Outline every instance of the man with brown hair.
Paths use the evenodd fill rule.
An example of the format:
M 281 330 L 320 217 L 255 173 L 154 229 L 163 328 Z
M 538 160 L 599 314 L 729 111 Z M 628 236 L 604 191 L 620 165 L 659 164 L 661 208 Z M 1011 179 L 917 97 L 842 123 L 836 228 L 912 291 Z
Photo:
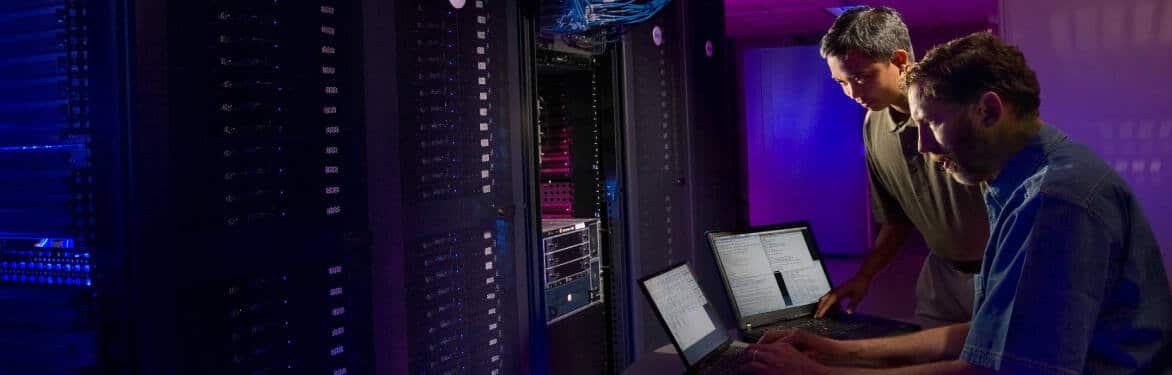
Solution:
M 912 117 L 919 125 L 920 151 L 929 155 L 960 183 L 986 186 L 984 197 L 991 220 L 991 234 L 976 284 L 976 305 L 972 321 L 897 337 L 850 341 L 833 340 L 798 331 L 777 332 L 746 350 L 751 361 L 742 369 L 753 374 L 842 372 L 942 374 L 969 373 L 1167 373 L 1172 370 L 1172 299 L 1158 247 L 1146 218 L 1124 180 L 1086 146 L 1077 143 L 1039 118 L 1039 84 L 1020 51 L 985 32 L 954 40 L 931 51 L 920 64 L 909 69 L 905 77 Z M 863 369 L 850 367 L 900 367 L 892 369 Z

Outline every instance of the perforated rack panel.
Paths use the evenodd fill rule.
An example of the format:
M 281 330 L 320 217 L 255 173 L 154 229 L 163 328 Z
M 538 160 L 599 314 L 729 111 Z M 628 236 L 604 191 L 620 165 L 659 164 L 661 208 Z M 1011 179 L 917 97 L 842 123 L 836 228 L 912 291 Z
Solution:
M 390 216 L 385 230 L 400 234 L 379 248 L 379 278 L 401 282 L 406 295 L 393 295 L 376 308 L 376 316 L 403 311 L 403 325 L 392 325 L 389 347 L 377 359 L 392 368 L 414 374 L 514 374 L 529 366 L 520 360 L 524 333 L 526 280 L 523 269 L 518 269 L 520 219 L 527 216 L 520 206 L 518 148 L 517 48 L 516 3 L 502 0 L 473 0 L 457 2 L 413 0 L 394 2 L 391 39 L 374 35 L 376 42 L 391 49 L 390 73 L 398 80 L 391 93 L 397 113 L 389 114 L 386 134 L 397 142 L 377 146 L 395 149 L 381 155 L 398 155 L 392 159 L 371 159 L 372 168 L 388 168 L 388 182 L 397 180 L 398 193 L 375 190 L 374 194 L 390 194 L 375 214 Z M 372 96 L 372 102 L 385 99 Z
M 130 332 L 135 332 L 126 359 L 143 373 L 364 373 L 369 362 L 369 287 L 362 85 L 362 28 L 358 1 L 324 0 L 311 2 L 205 0 L 136 5 L 134 12 L 137 121 L 131 129 L 131 213 L 129 276 Z
M 728 299 L 706 239 L 705 232 L 747 226 L 746 201 L 742 196 L 740 167 L 741 125 L 731 109 L 736 96 L 732 93 L 737 84 L 730 77 L 736 76 L 731 69 L 729 45 L 724 36 L 724 3 L 708 1 L 688 1 L 683 3 L 687 11 L 684 15 L 688 29 L 686 45 L 687 77 L 689 84 L 689 151 L 691 168 L 689 186 L 692 190 L 693 212 L 689 234 L 697 252 L 692 268 L 706 295 L 720 302 Z M 717 303 L 717 313 L 728 323 L 734 318 L 729 304 Z
M 703 237 L 704 230 L 735 227 L 735 211 L 739 208 L 736 146 L 738 132 L 727 119 L 727 103 L 719 98 L 728 94 L 720 80 L 725 76 L 721 50 L 725 44 L 720 22 L 724 8 L 710 1 L 674 1 L 652 19 L 628 30 L 623 38 L 623 73 L 627 158 L 624 162 L 629 211 L 628 238 L 632 249 L 629 284 L 639 278 L 660 271 L 677 262 L 690 261 L 700 266 L 712 263 Z M 669 342 L 644 297 L 636 293 L 628 293 L 632 307 L 633 347 L 636 352 L 651 350 Z M 706 56 L 706 41 L 713 42 L 713 59 Z M 702 271 L 701 278 L 712 276 Z
M 354 104 L 361 91 L 347 79 L 358 72 L 360 25 L 347 24 L 358 9 L 345 1 L 318 1 L 311 3 L 213 0 L 205 4 L 187 4 L 171 8 L 175 11 L 206 15 L 202 18 L 176 15 L 171 54 L 175 64 L 173 88 L 193 90 L 189 92 L 172 91 L 179 101 L 172 103 L 173 122 L 191 127 L 176 128 L 173 135 L 191 137 L 176 141 L 176 148 L 192 153 L 178 156 L 176 161 L 201 177 L 208 190 L 192 203 L 202 206 L 201 226 L 239 231 L 286 225 L 312 224 L 328 231 L 343 227 L 352 187 L 343 185 L 351 174 L 362 174 L 361 165 L 348 165 L 360 154 L 348 140 L 361 139 L 360 107 Z
M 633 279 L 659 271 L 674 263 L 690 260 L 692 253 L 691 234 L 687 223 L 690 209 L 685 130 L 687 126 L 682 85 L 684 76 L 683 51 L 683 30 L 678 19 L 681 2 L 674 2 L 646 23 L 630 28 L 623 38 L 627 125 L 627 154 L 630 226 L 629 236 L 634 252 L 632 256 Z M 643 343 L 636 351 L 648 350 L 650 344 L 667 342 L 657 319 L 637 293 L 633 293 L 635 312 L 635 327 L 648 327 L 641 332 L 636 328 L 636 334 Z M 653 37 L 654 29 L 660 29 L 661 44 L 657 46 Z

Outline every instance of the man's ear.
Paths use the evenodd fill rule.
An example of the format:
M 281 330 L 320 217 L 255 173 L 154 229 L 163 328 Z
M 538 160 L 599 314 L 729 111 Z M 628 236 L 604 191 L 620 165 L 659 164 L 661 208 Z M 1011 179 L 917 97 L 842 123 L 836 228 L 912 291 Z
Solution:
M 902 49 L 897 49 L 893 54 L 891 58 L 891 63 L 895 65 L 900 71 L 902 73 L 908 68 L 910 67 L 911 63 L 909 55 L 907 51 Z
M 979 99 L 977 108 L 978 112 L 978 118 L 981 124 L 986 127 L 990 127 L 1000 122 L 1007 112 L 1006 104 L 996 92 L 990 91 L 986 91 Z

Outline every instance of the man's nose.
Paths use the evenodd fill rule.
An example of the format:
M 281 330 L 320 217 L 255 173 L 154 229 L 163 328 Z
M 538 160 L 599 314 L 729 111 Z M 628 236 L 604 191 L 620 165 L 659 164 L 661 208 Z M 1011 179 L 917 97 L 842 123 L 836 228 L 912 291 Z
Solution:
M 846 85 L 847 95 L 854 99 L 859 99 L 863 92 L 862 88 L 857 84 L 853 82 L 851 82 Z

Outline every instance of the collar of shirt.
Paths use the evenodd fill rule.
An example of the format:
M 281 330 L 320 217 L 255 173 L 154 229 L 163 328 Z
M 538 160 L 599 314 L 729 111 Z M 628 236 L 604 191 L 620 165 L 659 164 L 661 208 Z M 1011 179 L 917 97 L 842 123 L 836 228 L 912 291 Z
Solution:
M 1064 140 L 1066 136 L 1057 129 L 1044 124 L 1039 131 L 1029 143 L 1009 160 L 997 176 L 987 186 L 985 193 L 987 202 L 995 203 L 1000 209 L 1019 186 L 1028 178 L 1034 175 L 1044 164 L 1047 156 L 1056 144 Z
M 911 119 L 911 115 L 904 115 L 906 116 L 903 121 L 897 122 L 895 121 L 895 117 L 892 113 L 893 109 L 889 107 L 883 111 L 884 115 L 889 117 L 890 121 L 889 127 L 889 131 L 893 133 L 897 132 L 907 126 L 915 127 L 916 125 Z

